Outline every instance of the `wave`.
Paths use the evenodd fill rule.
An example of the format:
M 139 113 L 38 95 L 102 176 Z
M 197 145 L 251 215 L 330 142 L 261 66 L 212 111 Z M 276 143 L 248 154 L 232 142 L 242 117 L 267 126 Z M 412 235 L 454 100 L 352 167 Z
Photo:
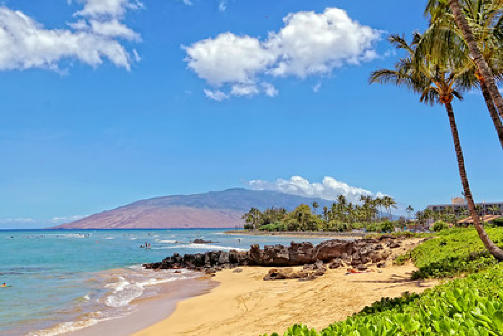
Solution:
M 189 249 L 211 250 L 221 250 L 228 251 L 232 250 L 241 251 L 248 251 L 247 249 L 239 248 L 235 247 L 221 246 L 209 244 L 202 244 L 191 243 L 187 244 L 180 244 L 172 246 L 153 248 L 154 249 L 184 249 L 182 248 Z
M 174 276 L 162 278 L 151 278 L 145 281 L 139 281 L 135 282 L 129 279 L 119 276 L 117 281 L 108 284 L 104 287 L 113 289 L 113 293 L 107 296 L 104 301 L 106 306 L 114 308 L 126 307 L 135 299 L 143 295 L 145 287 L 157 285 L 172 282 L 174 281 L 189 278 L 178 275 Z
M 112 317 L 101 317 L 103 314 L 99 311 L 88 315 L 91 315 L 82 320 L 69 322 L 62 322 L 51 328 L 46 329 L 28 333 L 27 336 L 56 336 L 73 332 L 89 327 L 93 326 L 100 322 L 111 320 L 119 317 L 120 316 Z
M 175 240 L 155 240 L 159 243 L 170 244 L 174 244 L 179 243 Z
M 86 233 L 88 234 L 78 233 L 68 233 L 62 234 L 64 233 L 59 234 L 53 233 L 43 233 L 45 234 L 25 236 L 27 237 L 25 238 L 40 238 L 49 237 L 64 238 L 81 239 L 90 238 L 92 234 Z

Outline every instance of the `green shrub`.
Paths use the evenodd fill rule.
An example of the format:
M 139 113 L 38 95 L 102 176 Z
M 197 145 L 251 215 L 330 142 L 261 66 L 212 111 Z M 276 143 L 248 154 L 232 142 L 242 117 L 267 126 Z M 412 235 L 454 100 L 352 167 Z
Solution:
M 381 232 L 393 232 L 395 227 L 393 223 L 391 221 L 387 220 L 388 221 L 383 221 L 383 222 L 379 224 L 379 228 Z
M 449 228 L 449 225 L 446 223 L 440 220 L 436 222 L 435 222 L 433 227 L 433 231 L 438 232 Z
M 413 273 L 413 279 L 434 277 L 436 278 L 454 276 L 462 273 L 470 273 L 479 271 L 493 265 L 497 262 L 484 247 L 476 231 L 472 228 L 463 229 L 459 228 L 438 232 L 437 238 L 429 240 L 404 255 L 397 258 L 394 263 L 400 264 L 410 259 L 415 263 L 419 270 Z M 491 228 L 486 231 L 496 244 L 502 245 L 503 239 L 503 228 Z
M 498 227 L 499 227 L 503 226 L 503 217 L 496 219 L 491 221 L 490 223 L 495 226 Z

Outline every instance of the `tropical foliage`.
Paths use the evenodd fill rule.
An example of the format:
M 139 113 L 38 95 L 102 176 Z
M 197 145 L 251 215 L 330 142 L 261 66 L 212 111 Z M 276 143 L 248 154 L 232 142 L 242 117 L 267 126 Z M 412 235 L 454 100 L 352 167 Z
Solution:
M 398 35 L 391 35 L 390 42 L 396 47 L 405 51 L 406 55 L 396 63 L 394 69 L 381 69 L 373 72 L 370 77 L 370 83 L 390 83 L 406 87 L 419 94 L 421 103 L 442 104 L 446 110 L 452 135 L 463 191 L 474 226 L 485 246 L 496 259 L 503 260 L 503 250 L 491 241 L 481 224 L 472 194 L 466 170 L 464 157 L 452 103 L 455 98 L 462 99 L 461 92 L 480 84 L 492 119 L 494 123 L 503 148 L 503 128 L 501 120 L 503 116 L 503 100 L 495 83 L 501 73 L 501 56 L 503 17 L 503 0 L 464 0 L 460 1 L 456 0 L 428 0 L 426 12 L 431 17 L 429 29 L 423 34 L 415 33 L 410 43 Z
M 490 253 L 485 249 L 483 244 L 478 237 L 477 232 L 472 228 L 458 228 L 437 233 L 437 238 L 431 239 L 420 245 L 406 254 L 397 258 L 396 263 L 401 264 L 408 260 L 412 260 L 419 269 L 413 275 L 414 278 L 449 277 L 465 273 L 477 272 L 497 263 L 497 260 L 491 257 Z M 496 244 L 503 246 L 503 228 L 490 228 L 487 232 Z
M 269 231 L 337 231 L 341 232 L 364 228 L 368 231 L 379 232 L 390 232 L 394 230 L 395 226 L 404 226 L 405 220 L 392 222 L 391 209 L 396 208 L 396 203 L 394 199 L 388 196 L 374 198 L 370 196 L 362 196 L 358 205 L 350 202 L 341 194 L 329 209 L 326 205 L 318 215 L 319 204 L 313 201 L 312 210 L 307 204 L 302 204 L 292 211 L 289 212 L 284 209 L 267 209 L 263 212 L 255 208 L 249 209 L 251 210 L 242 216 L 246 223 L 245 229 L 255 229 Z M 388 217 L 382 217 L 383 211 L 386 211 Z

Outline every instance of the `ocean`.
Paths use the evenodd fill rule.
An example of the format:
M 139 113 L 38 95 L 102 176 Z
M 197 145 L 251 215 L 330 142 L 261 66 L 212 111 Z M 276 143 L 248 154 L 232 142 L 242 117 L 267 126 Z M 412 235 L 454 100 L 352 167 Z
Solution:
M 251 244 L 288 244 L 292 241 L 310 241 L 317 244 L 324 239 L 310 239 L 270 236 L 225 235 L 224 230 L 210 229 L 173 229 L 165 230 L 0 230 L 0 284 L 5 282 L 8 287 L 0 289 L 0 335 L 10 336 L 25 335 L 53 336 L 79 330 L 101 322 L 126 316 L 137 309 L 136 302 L 140 299 L 158 296 L 161 285 L 196 278 L 199 274 L 189 271 L 179 273 L 169 270 L 155 272 L 143 269 L 140 264 L 159 261 L 175 253 L 196 253 L 214 250 L 247 250 Z M 193 240 L 198 238 L 213 242 L 208 244 L 193 244 Z M 139 248 L 146 243 L 152 244 L 150 249 Z

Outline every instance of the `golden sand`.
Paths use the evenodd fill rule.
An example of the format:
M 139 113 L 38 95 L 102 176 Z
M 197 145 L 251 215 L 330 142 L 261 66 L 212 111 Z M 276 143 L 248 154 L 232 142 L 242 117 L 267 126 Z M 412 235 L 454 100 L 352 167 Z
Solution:
M 330 270 L 323 276 L 312 281 L 302 282 L 294 280 L 262 281 L 263 276 L 268 272 L 269 268 L 247 267 L 240 273 L 234 273 L 232 269 L 217 273 L 214 279 L 221 284 L 206 294 L 180 302 L 175 311 L 169 318 L 135 334 L 135 336 L 168 336 L 189 335 L 222 336 L 229 335 L 256 336 L 276 331 L 282 333 L 288 327 L 295 323 L 302 323 L 317 329 L 324 328 L 333 322 L 342 320 L 383 297 L 397 297 L 406 291 L 419 293 L 435 285 L 436 281 L 410 281 L 410 275 L 416 268 L 411 265 L 393 266 L 367 273 L 346 275 L 346 269 Z M 408 248 L 412 247 L 417 241 L 410 242 Z

